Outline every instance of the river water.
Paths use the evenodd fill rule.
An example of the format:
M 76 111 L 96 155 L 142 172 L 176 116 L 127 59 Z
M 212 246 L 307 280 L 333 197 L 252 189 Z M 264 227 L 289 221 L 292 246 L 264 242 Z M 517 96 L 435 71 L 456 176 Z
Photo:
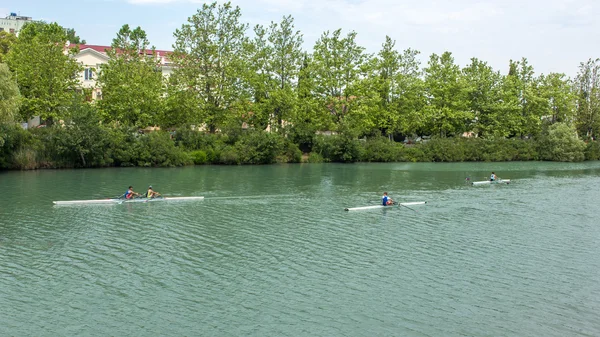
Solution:
M 0 173 L 0 336 L 600 336 L 600 162 L 570 164 L 554 163 L 519 163 L 311 164 L 235 167 L 211 166 L 164 169 L 129 168 L 125 169 L 62 170 Z M 204 200 L 105 205 L 53 206 L 52 200 L 95 199 L 122 194 L 130 184 L 140 192 L 150 184 L 166 196 L 205 196 Z M 427 201 L 427 205 L 348 212 L 343 208 L 378 204 L 384 190 L 399 201 Z M 509 185 L 469 186 L 464 179 L 482 180 L 492 172 L 513 182 Z

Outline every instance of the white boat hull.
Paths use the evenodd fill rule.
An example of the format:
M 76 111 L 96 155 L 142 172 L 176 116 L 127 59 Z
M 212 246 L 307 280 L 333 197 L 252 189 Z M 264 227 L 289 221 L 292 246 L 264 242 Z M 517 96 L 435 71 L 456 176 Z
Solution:
M 200 196 L 198 197 L 170 197 L 148 198 L 120 199 L 108 199 L 86 200 L 58 201 L 52 201 L 56 205 L 65 205 L 88 204 L 109 204 L 132 203 L 148 202 L 163 201 L 176 201 L 197 200 L 201 200 L 205 197 Z
M 498 184 L 510 184 L 510 179 L 499 179 L 501 180 L 491 181 L 480 181 L 472 182 L 472 185 L 475 186 L 485 185 Z
M 396 204 L 388 206 L 379 205 L 369 206 L 350 208 L 345 208 L 345 211 L 350 211 L 367 210 L 372 209 L 389 208 L 400 205 L 405 206 L 422 205 L 428 203 L 426 202 L 408 202 L 404 203 Z

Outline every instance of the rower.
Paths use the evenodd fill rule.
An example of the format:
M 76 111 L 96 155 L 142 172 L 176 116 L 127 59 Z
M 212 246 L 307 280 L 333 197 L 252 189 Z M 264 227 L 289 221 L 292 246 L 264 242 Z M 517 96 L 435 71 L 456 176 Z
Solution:
M 149 198 L 154 198 L 160 196 L 160 193 L 154 191 L 151 185 L 150 187 L 149 185 L 146 197 Z
M 140 194 L 133 191 L 133 187 L 131 186 L 130 185 L 128 189 L 125 193 L 123 197 L 126 199 L 131 199 L 135 196 L 141 196 Z
M 490 177 L 490 181 L 496 181 L 497 179 L 497 177 L 495 173 L 493 172 L 492 172 Z
M 384 192 L 383 194 L 382 201 L 382 205 L 385 206 L 393 205 L 394 203 L 394 202 L 389 196 L 388 198 L 387 192 Z

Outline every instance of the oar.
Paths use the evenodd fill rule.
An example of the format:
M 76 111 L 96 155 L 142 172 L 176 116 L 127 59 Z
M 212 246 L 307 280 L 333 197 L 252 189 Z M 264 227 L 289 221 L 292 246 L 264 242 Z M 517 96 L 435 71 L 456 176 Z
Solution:
M 403 203 L 397 202 L 395 203 L 399 206 L 402 206 L 411 210 L 418 213 L 417 211 L 407 206 L 402 204 Z
M 405 205 L 403 205 L 400 203 L 398 203 L 399 205 L 409 209 L 417 213 L 419 213 L 417 211 Z

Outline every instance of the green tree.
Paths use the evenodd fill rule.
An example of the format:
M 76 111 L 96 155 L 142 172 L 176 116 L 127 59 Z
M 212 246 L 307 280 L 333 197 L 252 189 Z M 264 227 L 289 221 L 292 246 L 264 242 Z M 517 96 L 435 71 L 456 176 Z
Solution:
M 577 118 L 577 129 L 581 135 L 585 135 L 586 138 L 596 138 L 600 132 L 600 59 L 589 60 L 580 64 L 577 76 L 574 82 L 575 92 L 577 99 L 577 108 L 576 112 Z
M 75 30 L 72 28 L 65 28 L 65 32 L 67 37 L 67 41 L 68 41 L 73 44 L 86 44 L 86 41 L 78 36 L 76 34 Z
M 124 25 L 119 31 L 112 43 L 111 48 L 107 53 L 110 59 L 107 64 L 102 66 L 98 76 L 98 82 L 102 91 L 102 98 L 100 105 L 106 119 L 125 125 L 138 127 L 142 128 L 156 123 L 157 117 L 162 111 L 163 103 L 163 78 L 159 61 L 155 55 L 154 48 L 148 50 L 149 43 L 145 32 L 139 27 L 132 30 L 128 25 Z
M 63 28 L 55 23 L 48 24 L 41 22 L 27 23 L 20 32 L 17 41 L 12 46 L 6 58 L 7 63 L 15 75 L 23 100 L 23 104 L 20 110 L 20 119 L 27 119 L 37 115 L 51 121 L 64 115 L 66 106 L 70 103 L 74 90 L 78 87 L 77 73 L 81 70 L 81 66 L 70 56 L 75 50 L 65 50 L 66 36 Z
M 303 37 L 300 32 L 295 30 L 292 16 L 287 16 L 282 19 L 281 23 L 271 23 L 268 40 L 272 46 L 273 53 L 271 63 L 271 67 L 273 71 L 277 85 L 272 97 L 273 114 L 278 127 L 283 127 L 282 121 L 289 118 L 292 112 L 296 107 L 296 94 L 294 91 L 294 85 L 297 81 L 302 60 L 302 53 L 301 46 L 303 42 Z
M 356 99 L 356 88 L 362 72 L 362 67 L 367 59 L 364 49 L 356 43 L 356 32 L 352 31 L 344 37 L 341 36 L 341 28 L 332 33 L 328 31 L 322 34 L 314 47 L 312 67 L 315 78 L 314 95 L 329 112 L 332 119 L 330 127 L 335 125 L 339 126 L 350 112 L 352 101 Z
M 16 42 L 17 38 L 15 34 L 12 34 L 5 31 L 0 31 L 0 63 L 3 62 L 6 55 L 10 49 L 12 45 Z
M 396 75 L 396 84 L 393 91 L 394 95 L 390 109 L 397 113 L 397 117 L 393 130 L 407 135 L 418 134 L 423 134 L 423 128 L 426 124 L 425 115 L 423 114 L 426 104 L 426 99 L 424 82 L 422 78 L 422 71 L 420 68 L 420 62 L 417 57 L 421 52 L 411 49 L 406 49 L 400 54 L 398 71 Z
M 17 84 L 7 65 L 3 63 L 0 63 L 0 124 L 10 123 L 14 121 L 18 111 L 21 101 L 19 89 Z
M 466 91 L 468 104 L 470 111 L 475 115 L 475 122 L 474 129 L 480 136 L 487 137 L 507 137 L 510 132 L 507 126 L 507 120 L 508 116 L 503 113 L 504 111 L 501 106 L 502 102 L 502 84 L 503 77 L 499 72 L 495 71 L 485 62 L 481 61 L 476 58 L 472 58 L 470 64 L 463 69 L 463 75 L 467 86 Z
M 451 52 L 444 52 L 440 57 L 436 54 L 432 54 L 428 63 L 428 67 L 424 68 L 425 74 L 425 88 L 429 103 L 425 110 L 426 115 L 429 120 L 429 126 L 431 134 L 438 134 L 444 137 L 450 135 L 456 135 L 462 132 L 470 129 L 473 118 L 473 113 L 467 108 L 466 93 L 466 86 L 461 75 L 460 68 L 454 62 Z
M 582 161 L 584 160 L 584 152 L 586 145 L 583 141 L 578 138 L 575 128 L 565 123 L 558 122 L 549 126 L 547 131 L 542 135 L 540 143 L 540 154 L 544 160 L 559 161 L 565 162 Z
M 540 83 L 542 90 L 542 94 L 547 103 L 548 112 L 543 116 L 551 123 L 561 122 L 570 124 L 574 122 L 575 104 L 575 99 L 576 97 L 573 91 L 573 83 L 565 74 L 551 73 L 546 76 L 542 75 L 540 77 Z
M 196 111 L 191 111 L 185 115 L 197 115 L 196 119 L 197 123 L 205 123 L 210 131 L 214 133 L 219 127 L 223 126 L 233 119 L 237 118 L 236 109 L 241 106 L 246 107 L 240 102 L 245 100 L 242 80 L 244 44 L 246 40 L 245 33 L 248 25 L 240 23 L 241 11 L 239 7 L 232 7 L 230 2 L 218 6 L 214 1 L 210 4 L 204 4 L 181 28 L 176 30 L 174 34 L 176 40 L 172 60 L 176 68 L 172 75 L 173 79 L 170 83 L 174 87 L 171 92 L 178 90 L 185 90 L 191 93 L 185 97 L 194 101 L 186 102 L 186 106 L 181 108 L 198 107 Z

